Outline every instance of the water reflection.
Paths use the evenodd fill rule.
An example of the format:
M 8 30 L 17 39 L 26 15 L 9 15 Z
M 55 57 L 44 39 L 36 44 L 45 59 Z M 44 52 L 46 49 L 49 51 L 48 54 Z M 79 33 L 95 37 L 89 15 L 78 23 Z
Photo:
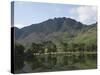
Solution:
M 24 66 L 22 70 L 22 72 L 35 72 L 50 71 L 65 70 L 72 70 L 85 69 L 89 69 L 96 68 L 97 64 L 96 60 L 97 58 L 97 54 L 68 54 L 70 55 L 65 54 L 59 55 L 55 54 L 53 55 L 50 54 L 46 55 L 35 55 L 31 58 L 33 59 L 27 60 L 24 61 Z

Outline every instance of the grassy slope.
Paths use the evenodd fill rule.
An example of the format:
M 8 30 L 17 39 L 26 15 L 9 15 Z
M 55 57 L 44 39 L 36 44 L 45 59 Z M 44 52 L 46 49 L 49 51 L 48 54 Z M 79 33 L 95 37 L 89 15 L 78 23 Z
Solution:
M 94 27 L 85 32 L 81 32 L 74 38 L 73 42 L 76 43 L 80 43 L 91 44 L 95 44 L 97 41 L 97 37 L 96 32 L 97 34 L 96 29 L 96 27 Z

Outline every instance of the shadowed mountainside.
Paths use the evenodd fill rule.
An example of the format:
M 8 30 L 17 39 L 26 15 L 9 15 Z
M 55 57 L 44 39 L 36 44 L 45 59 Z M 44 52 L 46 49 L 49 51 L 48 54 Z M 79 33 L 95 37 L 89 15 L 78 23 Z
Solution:
M 46 41 L 51 41 L 55 43 L 55 44 L 59 46 L 59 45 L 61 42 L 74 43 L 96 43 L 96 39 L 97 23 L 96 23 L 89 25 L 85 25 L 81 23 L 76 21 L 76 20 L 69 18 L 61 17 L 63 18 L 59 18 L 49 19 L 43 22 L 37 24 L 33 24 L 29 26 L 19 29 L 16 27 L 14 27 L 15 33 L 15 38 L 16 42 L 20 43 L 24 45 L 28 45 L 27 46 L 31 44 L 32 42 L 39 43 Z

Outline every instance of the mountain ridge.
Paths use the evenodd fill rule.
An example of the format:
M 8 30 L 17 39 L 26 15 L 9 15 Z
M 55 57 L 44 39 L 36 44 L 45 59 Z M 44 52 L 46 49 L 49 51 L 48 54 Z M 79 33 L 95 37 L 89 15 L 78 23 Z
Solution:
M 49 19 L 45 21 L 37 24 L 32 24 L 33 25 L 27 26 L 27 27 L 23 27 L 24 28 L 18 29 L 22 31 L 26 35 L 23 35 L 23 37 L 28 35 L 29 33 L 31 33 L 31 32 L 44 32 L 45 33 L 45 32 L 48 32 L 49 33 L 49 32 L 55 32 L 61 30 L 61 31 L 65 31 L 68 30 L 69 28 L 74 27 L 75 28 L 76 25 L 76 28 L 81 27 L 83 24 L 79 22 L 76 22 L 76 20 L 73 19 L 70 19 L 70 18 L 65 18 L 64 16 L 63 18 L 54 18 L 54 19 Z M 67 24 L 69 24 L 68 26 Z M 71 24 L 72 26 L 70 26 Z M 66 24 L 66 23 L 68 23 Z M 77 24 L 75 25 L 75 24 Z M 68 28 L 66 29 L 66 28 Z M 65 24 L 64 24 L 65 23 Z M 66 26 L 67 26 L 67 27 Z M 69 26 L 69 27 L 68 27 Z M 62 28 L 62 29 L 61 29 Z M 70 31 L 69 32 L 70 32 Z
M 85 25 L 80 22 L 77 22 L 76 20 L 64 17 L 61 18 L 59 18 L 49 19 L 43 22 L 37 24 L 33 24 L 29 26 L 19 29 L 18 28 L 14 28 L 15 32 L 15 38 L 16 42 L 26 45 L 30 45 L 32 42 L 39 43 L 46 41 L 51 41 L 57 44 L 58 43 L 60 43 L 60 41 L 67 42 L 74 41 L 73 39 L 77 37 L 78 36 L 78 38 L 83 35 L 80 35 L 79 37 L 79 34 L 84 34 L 83 33 L 84 31 L 87 35 L 87 31 L 91 29 L 92 28 L 96 28 L 97 26 L 97 22 L 93 24 L 89 25 Z M 94 36 L 96 35 L 94 34 L 93 34 Z M 76 38 L 75 40 L 77 41 Z M 90 38 L 89 36 L 88 38 Z M 95 31 L 96 33 L 96 30 Z

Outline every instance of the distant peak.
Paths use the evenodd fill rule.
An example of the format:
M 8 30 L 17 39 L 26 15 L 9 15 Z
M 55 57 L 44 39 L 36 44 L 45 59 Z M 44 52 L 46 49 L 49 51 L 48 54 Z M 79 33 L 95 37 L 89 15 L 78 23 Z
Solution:
M 56 17 L 52 19 L 48 19 L 51 20 L 66 20 L 76 22 L 76 20 L 71 18 L 63 17 L 57 17 L 56 19 Z
M 70 19 L 72 18 L 66 17 L 56 17 L 53 19 Z

